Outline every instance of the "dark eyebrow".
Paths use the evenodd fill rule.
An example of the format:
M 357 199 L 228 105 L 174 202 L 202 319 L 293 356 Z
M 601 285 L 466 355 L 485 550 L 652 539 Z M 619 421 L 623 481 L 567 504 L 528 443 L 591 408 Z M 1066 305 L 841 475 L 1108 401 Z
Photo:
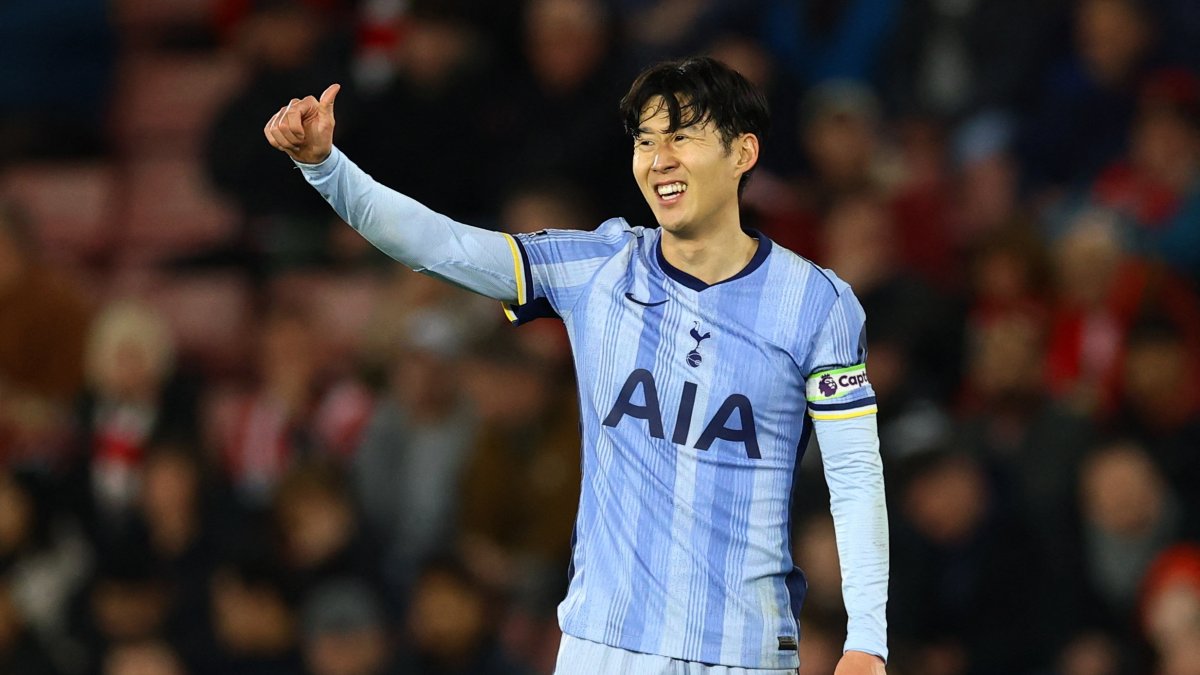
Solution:
M 656 131 L 640 125 L 634 132 L 632 136 L 637 137 L 648 134 L 672 134 L 690 128 L 695 125 L 689 125 L 689 126 L 676 129 L 665 129 L 660 131 Z

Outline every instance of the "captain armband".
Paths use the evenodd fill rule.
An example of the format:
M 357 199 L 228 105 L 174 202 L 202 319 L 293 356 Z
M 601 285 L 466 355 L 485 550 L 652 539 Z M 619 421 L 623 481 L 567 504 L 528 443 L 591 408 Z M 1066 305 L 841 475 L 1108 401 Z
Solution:
M 807 380 L 806 395 L 810 416 L 815 420 L 833 420 L 846 419 L 877 413 L 876 398 L 867 376 L 865 363 L 852 366 L 813 372 Z

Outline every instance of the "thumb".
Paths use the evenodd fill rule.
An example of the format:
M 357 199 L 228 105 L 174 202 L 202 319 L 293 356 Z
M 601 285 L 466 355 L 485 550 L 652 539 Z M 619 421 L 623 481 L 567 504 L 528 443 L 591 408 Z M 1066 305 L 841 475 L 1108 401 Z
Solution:
M 341 88 L 340 84 L 334 83 L 325 89 L 320 98 L 320 104 L 331 112 L 333 111 L 335 99 Z

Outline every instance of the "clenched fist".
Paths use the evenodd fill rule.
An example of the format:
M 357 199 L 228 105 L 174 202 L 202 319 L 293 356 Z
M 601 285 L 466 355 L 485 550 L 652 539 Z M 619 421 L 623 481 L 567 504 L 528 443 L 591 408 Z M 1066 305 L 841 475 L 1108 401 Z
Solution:
M 287 153 L 296 162 L 318 164 L 331 154 L 335 122 L 334 113 L 334 101 L 340 89 L 340 84 L 331 84 L 321 95 L 319 100 L 310 95 L 302 99 L 293 98 L 288 105 L 282 108 L 269 120 L 264 128 L 264 134 L 272 146 Z

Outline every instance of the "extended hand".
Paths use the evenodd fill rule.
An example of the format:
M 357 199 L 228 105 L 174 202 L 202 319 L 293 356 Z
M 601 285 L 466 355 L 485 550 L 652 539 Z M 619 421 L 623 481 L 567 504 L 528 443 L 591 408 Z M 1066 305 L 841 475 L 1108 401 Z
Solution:
M 319 100 L 310 95 L 302 99 L 293 98 L 288 105 L 282 108 L 269 120 L 264 129 L 264 134 L 272 146 L 287 153 L 295 161 L 312 164 L 322 162 L 331 153 L 335 123 L 334 114 L 334 101 L 340 89 L 340 84 L 332 84 L 322 94 Z
M 874 655 L 856 651 L 847 651 L 840 660 L 835 671 L 834 675 L 886 675 L 884 664 L 883 660 Z

